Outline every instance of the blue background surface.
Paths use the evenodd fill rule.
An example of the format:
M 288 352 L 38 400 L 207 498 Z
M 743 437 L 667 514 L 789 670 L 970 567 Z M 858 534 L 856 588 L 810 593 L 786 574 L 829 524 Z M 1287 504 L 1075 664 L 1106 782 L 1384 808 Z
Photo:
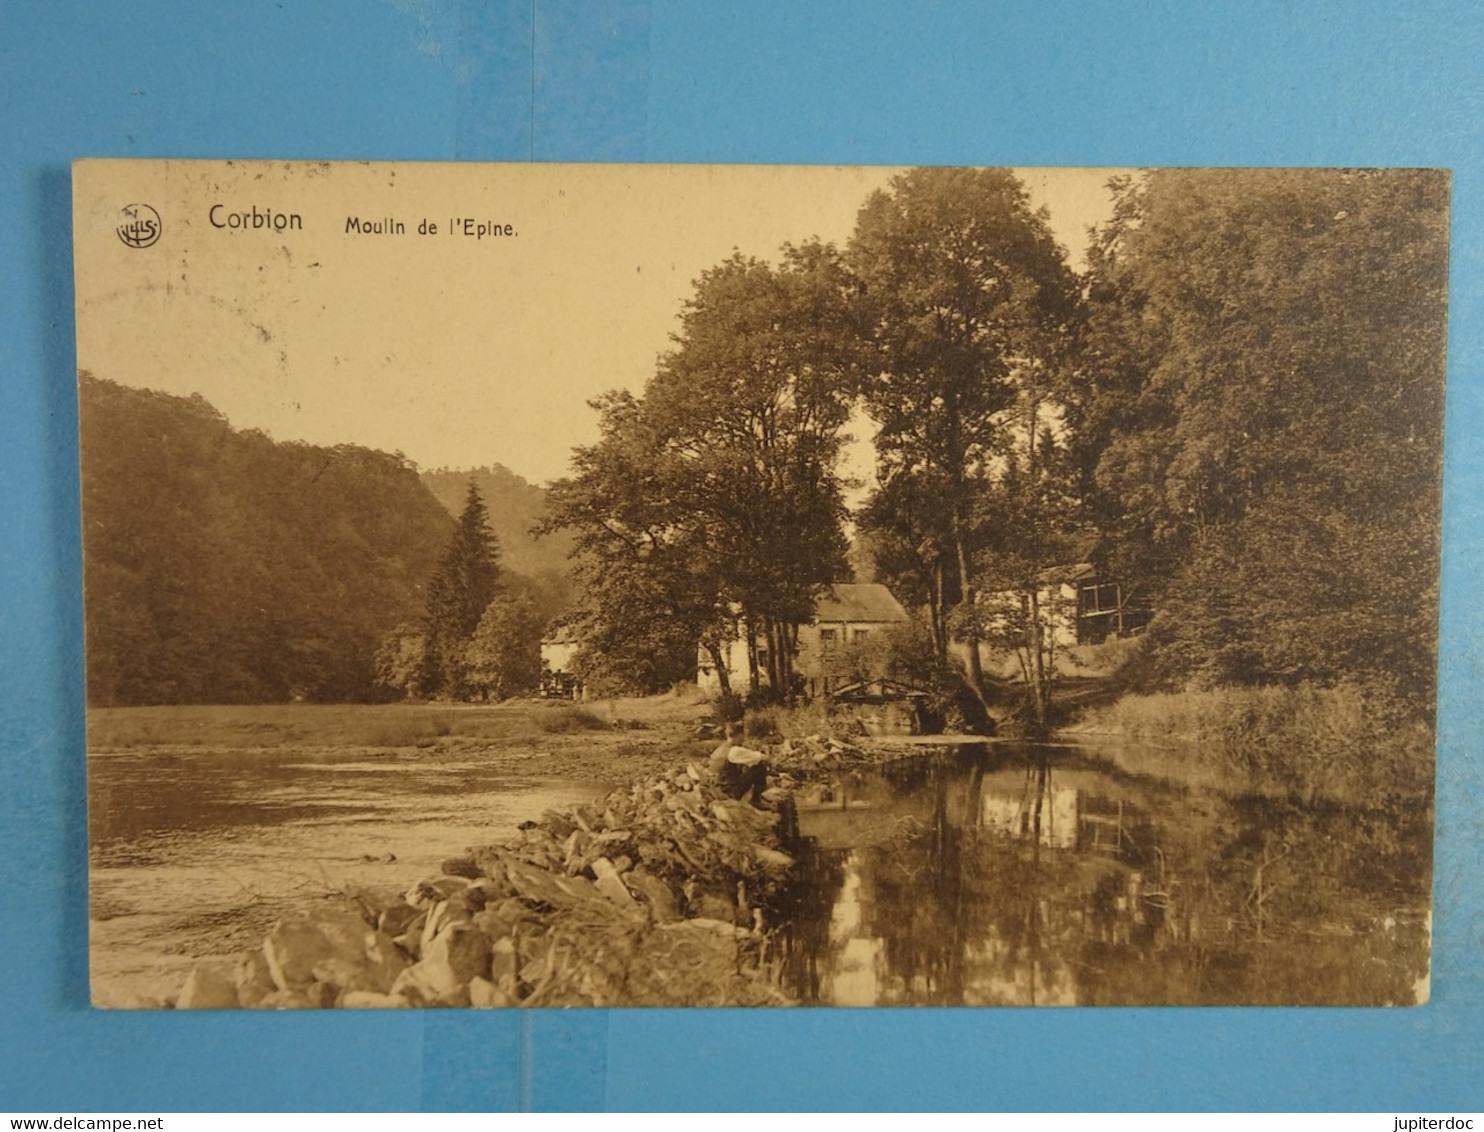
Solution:
M 1481 532 L 1481 289 L 1484 285 L 1484 16 L 1474 3 L 1088 2 L 713 4 L 459 0 L 72 3 L 12 0 L 0 10 L 0 859 L 0 1110 L 511 1109 L 515 1108 L 1484 1109 L 1484 921 L 1478 683 L 1484 588 L 1474 584 Z M 237 1014 L 107 1013 L 88 1007 L 85 803 L 69 164 L 77 156 L 1062 165 L 1416 165 L 1452 167 L 1454 186 L 1433 1001 L 1409 1010 L 701 1011 Z

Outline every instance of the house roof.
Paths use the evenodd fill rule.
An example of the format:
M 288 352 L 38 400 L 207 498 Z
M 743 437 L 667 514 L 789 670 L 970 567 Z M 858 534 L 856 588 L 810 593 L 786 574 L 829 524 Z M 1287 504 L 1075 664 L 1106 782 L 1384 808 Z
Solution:
M 908 621 L 908 614 L 886 586 L 878 583 L 843 583 L 822 589 L 816 603 L 815 623 L 840 622 L 877 622 L 884 623 Z
M 1094 578 L 1097 574 L 1096 568 L 1089 562 L 1053 566 L 1040 572 L 1036 577 L 1039 582 L 1047 584 L 1081 582 Z

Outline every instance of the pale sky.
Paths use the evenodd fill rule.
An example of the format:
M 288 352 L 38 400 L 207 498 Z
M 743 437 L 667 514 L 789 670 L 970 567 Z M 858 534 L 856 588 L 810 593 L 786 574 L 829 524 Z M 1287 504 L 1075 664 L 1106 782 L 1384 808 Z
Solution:
M 79 162 L 73 171 L 79 367 L 122 384 L 206 397 L 235 427 L 322 445 L 349 443 L 403 453 L 425 468 L 502 464 L 537 484 L 566 474 L 571 448 L 597 439 L 596 415 L 585 402 L 609 388 L 643 389 L 698 275 L 734 251 L 774 259 L 781 245 L 815 236 L 844 245 L 866 196 L 900 170 L 880 167 L 839 167 L 244 163 L 112 160 Z M 1086 227 L 1109 215 L 1105 181 L 1120 170 L 1018 170 L 1036 204 L 1048 207 L 1054 233 L 1080 267 Z M 124 206 L 143 203 L 159 217 L 158 240 L 136 248 L 120 237 Z M 513 227 L 513 236 L 449 235 L 449 219 Z M 391 218 L 405 227 L 401 235 L 346 233 L 349 217 L 370 225 Z M 859 471 L 869 466 L 869 450 L 857 444 L 850 463 Z M 418 235 L 423 219 L 438 225 L 437 235 Z

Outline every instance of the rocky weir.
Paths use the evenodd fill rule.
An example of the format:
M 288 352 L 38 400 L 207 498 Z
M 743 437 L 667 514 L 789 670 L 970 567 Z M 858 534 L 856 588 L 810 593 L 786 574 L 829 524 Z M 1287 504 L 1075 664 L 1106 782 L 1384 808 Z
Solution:
M 797 833 L 794 794 L 807 780 L 844 765 L 874 760 L 870 752 L 839 740 L 813 736 L 768 750 L 774 769 L 761 807 L 729 798 L 696 762 L 645 778 L 594 803 L 546 813 L 503 844 L 475 848 L 401 891 L 345 890 L 305 913 L 277 921 L 258 948 L 231 960 L 203 960 L 191 971 L 174 1003 L 177 1008 L 332 1008 L 785 1005 L 793 1001 L 781 985 L 770 941 L 778 927 L 773 910 L 789 879 Z

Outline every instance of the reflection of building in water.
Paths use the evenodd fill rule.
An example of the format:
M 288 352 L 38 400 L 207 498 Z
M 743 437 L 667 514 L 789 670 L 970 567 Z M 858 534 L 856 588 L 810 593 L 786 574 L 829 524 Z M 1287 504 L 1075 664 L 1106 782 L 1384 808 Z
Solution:
M 808 1000 L 839 1005 L 899 1004 L 1056 1005 L 1116 1000 L 1098 987 L 1104 970 L 1141 967 L 1157 952 L 1195 936 L 1193 917 L 1175 915 L 1173 892 L 1144 814 L 1118 797 L 1050 781 L 1047 773 L 1033 776 L 925 773 L 920 784 L 903 772 L 888 791 L 885 777 L 838 784 L 848 808 L 806 814 L 806 833 L 838 846 L 836 878 L 822 905 L 825 920 L 798 969 L 809 972 Z M 1041 853 L 1026 852 L 1032 839 Z
M 1048 785 L 1041 793 L 1039 843 L 1046 847 L 1094 852 L 1122 857 L 1137 846 L 1136 832 L 1143 818 L 1134 811 L 1126 811 L 1123 801 L 1091 794 L 1079 787 Z M 1029 840 L 1036 823 L 1035 786 L 1029 785 L 1023 790 L 991 789 L 986 785 L 981 796 L 980 819 L 983 828 L 1020 840 Z
M 1418 954 L 1425 965 L 1426 939 L 1378 930 L 1370 935 L 1333 931 L 1333 908 L 1303 918 L 1310 896 L 1297 892 L 1285 909 L 1291 929 L 1259 937 L 1255 927 L 1253 870 L 1263 861 L 1247 811 L 1115 779 L 1087 766 L 1022 767 L 942 760 L 840 778 L 835 805 L 801 815 L 801 829 L 815 849 L 809 857 L 808 924 L 793 931 L 790 979 L 805 1001 L 850 1005 L 1009 1005 L 1410 1001 Z M 1365 958 L 1396 986 L 1373 985 L 1351 959 Z M 1039 838 L 1035 837 L 1036 793 L 1041 792 Z
M 831 913 L 829 940 L 836 956 L 821 995 L 822 1001 L 843 1006 L 870 1006 L 880 1002 L 879 969 L 882 958 L 882 940 L 870 935 L 863 925 L 862 882 L 862 863 L 858 853 L 852 852 L 846 857 L 844 882 Z
M 1040 803 L 1040 845 L 1056 848 L 1077 849 L 1080 811 L 1080 793 L 1077 789 L 1052 786 L 1046 789 Z M 984 828 L 1017 838 L 1030 838 L 1034 827 L 1037 800 L 1033 788 L 1019 794 L 986 790 L 982 795 L 981 814 Z

